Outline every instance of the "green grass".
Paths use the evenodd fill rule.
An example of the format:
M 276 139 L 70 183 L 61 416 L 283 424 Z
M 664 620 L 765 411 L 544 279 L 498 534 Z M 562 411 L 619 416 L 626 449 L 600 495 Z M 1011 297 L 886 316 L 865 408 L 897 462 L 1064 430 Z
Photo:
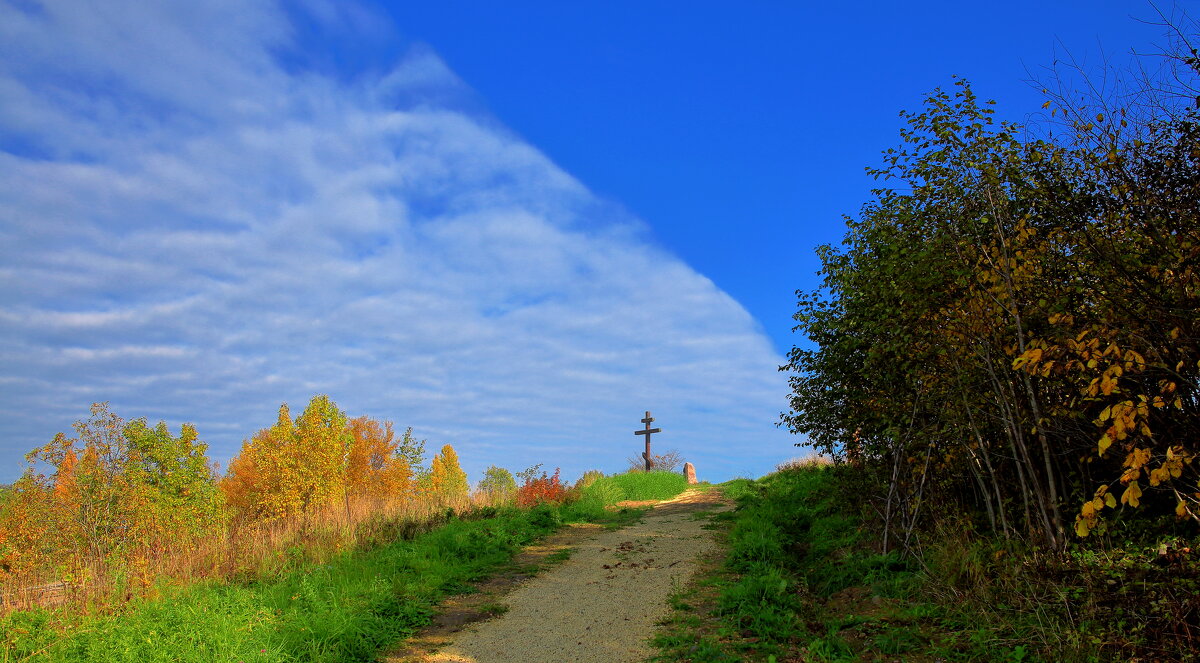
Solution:
M 634 472 L 601 478 L 594 482 L 583 492 L 586 496 L 589 492 L 603 495 L 608 504 L 626 500 L 660 500 L 672 498 L 688 488 L 686 477 L 679 473 L 660 471 Z
M 890 657 L 920 655 L 946 661 L 1031 661 L 1037 659 L 1012 639 L 1021 627 L 992 620 L 984 623 L 969 614 L 930 601 L 927 591 L 934 582 L 914 564 L 894 554 L 880 555 L 871 548 L 871 535 L 853 509 L 840 500 L 837 468 L 813 467 L 772 474 L 758 480 L 736 479 L 720 487 L 739 504 L 734 512 L 714 517 L 729 548 L 722 567 L 697 581 L 694 588 L 674 598 L 674 615 L 655 641 L 661 653 L 654 660 L 692 662 L 798 660 L 821 661 L 871 661 L 880 653 Z M 715 597 L 700 611 L 692 604 L 706 586 L 716 586 Z
M 446 595 L 471 590 L 470 582 L 487 576 L 493 569 L 509 561 L 519 549 L 570 521 L 628 522 L 639 513 L 630 509 L 614 513 L 568 505 L 540 505 L 528 510 L 498 509 L 491 518 L 454 519 L 437 529 L 365 552 L 347 552 L 323 565 L 303 567 L 270 579 L 242 584 L 209 584 L 174 590 L 170 597 L 133 604 L 119 616 L 85 618 L 64 611 L 36 610 L 12 613 L 0 618 L 0 661 L 205 662 L 319 662 L 374 661 L 380 650 L 410 635 L 429 621 L 438 602 Z
M 635 472 L 606 477 L 600 477 L 583 487 L 577 501 L 570 506 L 575 513 L 589 517 L 594 517 L 607 512 L 606 508 L 618 502 L 629 500 L 659 500 L 668 499 L 677 495 L 689 487 L 684 475 L 672 472 Z

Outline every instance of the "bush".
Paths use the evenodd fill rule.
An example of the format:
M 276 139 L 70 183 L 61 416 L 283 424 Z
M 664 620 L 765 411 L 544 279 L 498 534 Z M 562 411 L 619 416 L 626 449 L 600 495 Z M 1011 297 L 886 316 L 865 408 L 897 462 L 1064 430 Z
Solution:
M 525 482 L 517 491 L 516 501 L 519 506 L 525 507 L 548 502 L 561 503 L 565 501 L 566 495 L 566 487 L 561 483 L 560 474 L 560 469 L 556 469 L 554 475 L 549 477 L 543 472 L 539 478 L 526 478 Z

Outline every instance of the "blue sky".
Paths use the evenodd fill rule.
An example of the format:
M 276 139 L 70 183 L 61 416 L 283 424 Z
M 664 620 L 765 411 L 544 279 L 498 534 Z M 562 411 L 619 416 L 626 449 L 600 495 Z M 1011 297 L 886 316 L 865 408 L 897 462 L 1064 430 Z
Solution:
M 438 3 L 230 2 L 56 4 L 0 3 L 0 482 L 17 477 L 23 455 L 105 399 L 122 416 L 195 422 L 216 460 L 225 462 L 254 430 L 271 424 L 280 401 L 300 408 L 314 393 L 329 393 L 350 415 L 369 414 L 412 427 L 433 446 L 453 443 L 473 479 L 490 463 L 518 470 L 539 461 L 572 477 L 589 468 L 618 471 L 638 449 L 633 430 L 647 408 L 666 431 L 655 443 L 682 451 L 709 480 L 760 474 L 801 451 L 773 424 L 786 403 L 786 378 L 775 371 L 790 345 L 795 289 L 815 287 L 815 246 L 840 239 L 843 214 L 854 214 L 874 184 L 862 171 L 897 140 L 899 110 L 916 108 L 927 91 L 963 75 L 1009 119 L 1037 121 L 1042 98 L 1028 79 L 1068 52 L 1089 68 L 1164 41 L 1149 3 L 918 4 L 442 2 Z

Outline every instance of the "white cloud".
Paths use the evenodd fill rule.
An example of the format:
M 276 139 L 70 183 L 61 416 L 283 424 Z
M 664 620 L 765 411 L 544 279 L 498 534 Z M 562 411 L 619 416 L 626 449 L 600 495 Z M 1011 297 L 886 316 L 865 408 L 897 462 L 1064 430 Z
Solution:
M 226 460 L 254 430 L 270 424 L 281 400 L 299 409 L 313 393 L 328 393 L 350 413 L 390 418 L 436 444 L 453 443 L 473 476 L 493 462 L 516 470 L 539 461 L 573 475 L 593 466 L 616 471 L 638 450 L 633 431 L 644 409 L 652 409 L 666 432 L 655 443 L 680 449 L 711 479 L 764 472 L 790 454 L 792 439 L 772 427 L 787 390 L 774 352 L 755 319 L 710 281 L 647 240 L 643 225 L 601 200 L 525 142 L 458 102 L 470 92 L 428 48 L 419 48 L 387 75 L 347 83 L 313 72 L 288 71 L 271 53 L 292 46 L 287 16 L 271 3 L 168 3 L 0 5 L 0 390 L 0 482 L 16 477 L 20 455 L 84 415 L 92 400 L 109 400 L 122 416 L 195 422 L 216 458 Z

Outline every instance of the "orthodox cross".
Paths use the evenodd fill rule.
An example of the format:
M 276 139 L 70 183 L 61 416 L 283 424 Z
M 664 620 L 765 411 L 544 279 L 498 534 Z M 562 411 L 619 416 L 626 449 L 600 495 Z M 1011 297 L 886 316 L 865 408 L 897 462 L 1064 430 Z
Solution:
M 660 433 L 662 428 L 651 428 L 650 425 L 654 420 L 649 411 L 645 411 L 645 417 L 641 420 L 645 425 L 643 430 L 634 431 L 635 435 L 645 435 L 645 451 L 642 455 L 645 460 L 645 468 L 648 473 L 651 469 L 653 463 L 651 455 L 651 435 L 654 433 Z

